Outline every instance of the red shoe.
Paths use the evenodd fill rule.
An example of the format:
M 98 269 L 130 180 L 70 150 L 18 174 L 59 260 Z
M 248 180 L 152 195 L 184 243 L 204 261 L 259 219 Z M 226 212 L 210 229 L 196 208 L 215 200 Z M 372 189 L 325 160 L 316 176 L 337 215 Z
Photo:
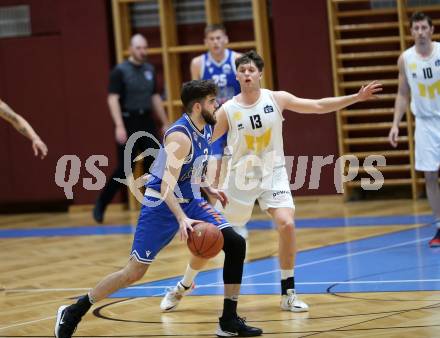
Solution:
M 432 247 L 440 247 L 440 239 L 439 237 L 435 237 L 429 241 L 429 246 Z
M 436 233 L 434 237 L 429 241 L 429 246 L 432 247 L 440 247 L 440 228 L 438 228 Z

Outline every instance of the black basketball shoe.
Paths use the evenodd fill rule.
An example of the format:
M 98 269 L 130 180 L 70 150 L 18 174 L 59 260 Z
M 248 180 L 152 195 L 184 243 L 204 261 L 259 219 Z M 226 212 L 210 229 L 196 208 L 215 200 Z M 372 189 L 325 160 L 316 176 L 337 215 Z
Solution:
M 63 305 L 58 309 L 55 327 L 54 333 L 56 338 L 71 338 L 76 329 L 76 328 L 82 317 L 80 313 L 71 306 Z
M 226 320 L 222 318 L 219 318 L 219 326 L 215 334 L 219 337 L 251 337 L 258 336 L 262 335 L 263 331 L 259 328 L 253 327 L 246 325 L 245 319 L 236 316 Z

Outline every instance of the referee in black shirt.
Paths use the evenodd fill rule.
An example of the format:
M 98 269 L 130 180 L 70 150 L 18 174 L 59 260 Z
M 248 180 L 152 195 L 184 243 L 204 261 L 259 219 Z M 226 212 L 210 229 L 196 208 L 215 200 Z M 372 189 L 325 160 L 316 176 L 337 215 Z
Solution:
M 96 222 L 101 223 L 107 206 L 122 185 L 113 178 L 124 178 L 124 151 L 127 140 L 132 134 L 138 131 L 145 131 L 157 136 L 153 115 L 156 114 L 161 123 L 164 130 L 169 123 L 156 85 L 156 78 L 153 66 L 146 62 L 148 41 L 140 34 L 136 34 L 131 38 L 130 47 L 130 56 L 127 61 L 117 65 L 111 72 L 108 99 L 108 103 L 115 126 L 115 134 L 117 145 L 118 164 L 112 176 L 107 182 L 96 202 L 93 212 L 93 216 Z M 136 141 L 131 157 L 131 165 L 136 156 L 141 152 L 149 148 L 157 148 L 157 145 L 146 137 L 142 137 Z M 144 159 L 144 172 L 147 172 L 154 158 L 150 156 Z

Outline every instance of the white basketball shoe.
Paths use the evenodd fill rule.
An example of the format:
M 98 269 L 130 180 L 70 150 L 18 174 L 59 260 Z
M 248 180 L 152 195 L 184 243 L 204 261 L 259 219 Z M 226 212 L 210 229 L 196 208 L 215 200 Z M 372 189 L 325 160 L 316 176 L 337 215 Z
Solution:
M 282 295 L 280 306 L 282 310 L 294 312 L 305 312 L 309 311 L 309 307 L 306 303 L 299 299 L 297 295 L 296 294 L 294 289 L 288 289 L 287 291 L 287 295 Z
M 169 312 L 175 310 L 180 302 L 184 295 L 191 293 L 195 286 L 194 281 L 189 288 L 185 288 L 180 281 L 179 281 L 176 286 L 168 288 L 166 293 L 161 302 L 160 306 L 161 310 L 165 312 Z

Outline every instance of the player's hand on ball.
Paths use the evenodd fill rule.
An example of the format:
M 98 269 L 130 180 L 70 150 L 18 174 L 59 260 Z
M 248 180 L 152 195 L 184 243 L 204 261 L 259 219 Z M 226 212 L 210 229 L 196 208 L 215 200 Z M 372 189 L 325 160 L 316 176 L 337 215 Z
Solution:
M 359 101 L 363 101 L 378 97 L 375 94 L 383 90 L 382 86 L 383 85 L 376 80 L 371 82 L 365 86 L 362 86 L 357 94 Z
M 188 231 L 192 232 L 193 231 L 193 225 L 198 224 L 196 223 L 200 223 L 203 221 L 191 219 L 187 217 L 186 217 L 179 221 L 179 225 L 180 239 L 186 241 L 188 238 Z

